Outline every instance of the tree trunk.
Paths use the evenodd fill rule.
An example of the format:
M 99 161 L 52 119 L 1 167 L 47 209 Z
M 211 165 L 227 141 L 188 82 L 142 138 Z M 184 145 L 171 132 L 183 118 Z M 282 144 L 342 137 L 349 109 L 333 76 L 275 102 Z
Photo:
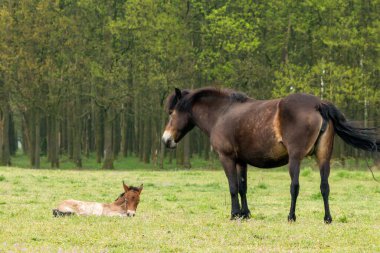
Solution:
M 176 162 L 177 168 L 182 168 L 184 164 L 184 143 L 182 142 L 180 142 L 177 147 L 176 150 Z
M 96 159 L 97 163 L 101 163 L 104 153 L 104 110 L 101 108 L 97 109 L 99 110 L 93 110 L 95 111 L 94 115 L 95 114 L 94 118 L 95 118 L 95 135 L 96 145 L 95 143 L 96 149 Z
M 17 131 L 16 131 L 12 112 L 8 115 L 10 116 L 9 125 L 9 142 L 10 154 L 11 156 L 15 155 L 18 149 L 18 144 Z
M 121 126 L 121 146 L 120 144 L 121 153 L 122 157 L 127 157 L 128 153 L 127 137 L 128 131 L 127 124 L 127 120 L 126 109 L 127 105 L 125 104 L 123 104 L 123 108 L 122 109 L 120 122 Z
M 40 130 L 41 120 L 39 111 L 36 108 L 34 115 L 32 116 L 34 120 L 34 125 L 31 129 L 33 133 L 33 142 L 32 140 L 33 145 L 31 149 L 31 157 L 32 161 L 31 162 L 32 167 L 37 169 L 40 168 L 40 157 L 41 147 L 40 143 L 41 141 L 40 134 Z
M 184 138 L 184 151 L 183 166 L 185 169 L 189 169 L 191 168 L 190 157 L 190 134 L 187 134 Z
M 120 118 L 120 114 L 115 111 L 114 110 L 113 128 L 113 139 L 112 141 L 113 147 L 112 147 L 114 155 L 114 159 L 117 159 L 118 155 L 120 151 L 121 139 L 121 133 Z
M 74 107 L 72 113 L 73 114 L 72 118 L 73 120 L 72 124 L 73 128 L 72 136 L 73 156 L 73 160 L 77 168 L 82 168 L 82 157 L 81 159 L 82 151 L 82 137 L 81 139 L 83 129 L 82 116 L 81 116 L 83 112 L 82 106 L 82 102 L 80 98 L 75 99 Z
M 48 149 L 49 159 L 51 164 L 51 168 L 59 168 L 59 141 L 58 120 L 56 115 L 53 115 L 48 117 Z
M 105 114 L 106 115 L 105 119 L 104 132 L 104 156 L 103 169 L 114 169 L 114 165 L 113 164 L 114 160 L 113 139 L 113 127 L 114 113 L 112 108 L 108 108 Z
M 69 103 L 71 104 L 68 106 L 70 108 L 67 113 L 67 120 L 66 124 L 67 134 L 66 139 L 67 137 L 67 150 L 69 159 L 73 160 L 73 142 L 74 136 L 73 138 L 74 132 L 75 131 L 76 131 L 75 127 L 73 126 L 74 122 L 74 117 L 73 110 L 74 112 L 74 107 L 73 103 Z
M 144 126 L 142 142 L 143 141 L 142 149 L 143 155 L 142 160 L 144 163 L 148 163 L 150 162 L 151 146 L 150 140 L 151 138 L 150 134 L 151 132 L 151 117 L 144 117 Z
M 9 105 L 7 104 L 3 104 L 0 109 L 0 165 L 11 165 L 10 152 L 10 141 L 9 137 L 10 113 Z

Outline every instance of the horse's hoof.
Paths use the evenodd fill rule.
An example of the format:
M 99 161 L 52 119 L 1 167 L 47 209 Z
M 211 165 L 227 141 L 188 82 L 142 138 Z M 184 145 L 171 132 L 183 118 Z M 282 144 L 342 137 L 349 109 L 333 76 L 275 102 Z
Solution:
M 249 210 L 247 211 L 241 211 L 240 216 L 242 219 L 250 219 L 251 218 L 251 214 Z
M 325 216 L 324 219 L 324 223 L 327 224 L 331 224 L 332 222 L 332 217 L 330 216 Z
M 291 215 L 290 213 L 288 216 L 288 221 L 289 223 L 296 222 L 296 215 L 294 214 Z
M 234 213 L 236 214 L 231 214 L 230 220 L 236 220 L 240 219 L 240 214 L 238 213 Z

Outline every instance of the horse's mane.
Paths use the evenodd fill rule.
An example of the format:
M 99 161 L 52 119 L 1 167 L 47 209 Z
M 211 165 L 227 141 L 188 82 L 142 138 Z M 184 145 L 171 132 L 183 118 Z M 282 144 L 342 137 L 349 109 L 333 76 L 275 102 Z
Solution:
M 138 192 L 140 191 L 140 188 L 139 187 L 129 186 L 129 190 L 135 191 Z M 125 192 L 122 192 L 115 201 L 124 196 Z
M 185 90 L 182 91 L 182 98 L 178 101 L 176 94 L 174 93 L 170 96 L 168 98 L 166 106 L 167 111 L 173 110 L 176 106 L 179 111 L 189 111 L 194 103 L 201 98 L 210 97 L 224 98 L 228 99 L 232 103 L 242 103 L 246 102 L 249 98 L 246 94 L 232 90 L 228 89 L 221 89 L 209 87 L 205 88 L 201 88 L 193 91 Z

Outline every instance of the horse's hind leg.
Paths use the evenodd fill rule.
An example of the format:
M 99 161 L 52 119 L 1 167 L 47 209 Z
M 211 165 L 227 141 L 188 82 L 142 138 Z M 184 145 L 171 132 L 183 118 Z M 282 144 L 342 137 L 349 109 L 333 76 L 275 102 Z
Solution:
M 329 204 L 329 193 L 330 191 L 328 179 L 330 172 L 330 162 L 333 146 L 334 133 L 332 124 L 330 123 L 325 132 L 321 137 L 317 145 L 316 154 L 317 160 L 320 170 L 321 181 L 320 188 L 323 199 L 325 212 L 324 222 L 328 224 L 332 222 L 332 218 L 330 213 Z
M 288 217 L 288 221 L 291 222 L 295 222 L 296 220 L 295 210 L 296 208 L 296 203 L 299 192 L 299 179 L 300 167 L 301 159 L 294 157 L 290 157 L 289 160 L 289 172 L 291 179 L 290 191 L 291 195 L 291 204 L 290 211 Z
M 70 212 L 62 212 L 57 209 L 53 209 L 52 212 L 54 217 L 70 216 L 75 214 L 76 213 Z
M 332 218 L 330 213 L 329 204 L 329 194 L 330 190 L 329 186 L 328 179 L 330 172 L 330 163 L 331 162 L 327 161 L 320 164 L 320 172 L 321 180 L 320 189 L 323 199 L 325 212 L 324 221 L 327 225 L 328 224 L 332 222 Z
M 239 192 L 241 199 L 241 209 L 240 214 L 242 218 L 250 218 L 250 211 L 248 207 L 246 195 L 247 191 L 247 164 L 237 164 L 238 178 L 238 182 Z

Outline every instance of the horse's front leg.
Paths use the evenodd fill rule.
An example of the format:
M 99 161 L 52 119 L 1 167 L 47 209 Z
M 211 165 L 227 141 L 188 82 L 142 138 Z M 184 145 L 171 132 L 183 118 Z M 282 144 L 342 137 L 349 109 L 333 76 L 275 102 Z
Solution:
M 223 155 L 220 155 L 219 157 L 223 167 L 228 180 L 230 193 L 231 197 L 231 220 L 240 217 L 240 206 L 238 196 L 238 179 L 236 166 L 236 162 L 232 159 Z
M 241 200 L 241 207 L 240 214 L 242 218 L 250 219 L 250 211 L 248 207 L 246 195 L 247 191 L 247 164 L 242 163 L 238 163 L 237 165 L 238 179 L 238 184 L 239 192 Z

